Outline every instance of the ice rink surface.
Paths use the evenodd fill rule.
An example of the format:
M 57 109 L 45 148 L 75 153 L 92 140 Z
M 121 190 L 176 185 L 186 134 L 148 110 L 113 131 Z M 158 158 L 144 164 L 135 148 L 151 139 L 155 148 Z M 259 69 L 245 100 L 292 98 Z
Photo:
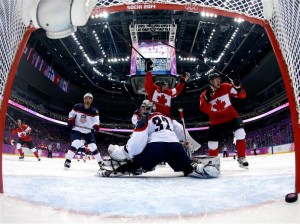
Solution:
M 138 176 L 129 176 L 109 178 L 97 176 L 98 166 L 94 160 L 85 162 L 73 159 L 71 169 L 67 171 L 63 168 L 64 160 L 43 158 L 41 162 L 32 157 L 26 157 L 24 161 L 19 161 L 17 156 L 3 155 L 3 170 L 4 194 L 0 195 L 0 223 L 155 223 L 270 223 L 274 224 L 291 223 L 300 223 L 300 208 L 299 201 L 292 203 L 285 203 L 284 198 L 287 193 L 294 192 L 295 181 L 294 176 L 294 153 L 246 157 L 250 164 L 248 170 L 239 168 L 236 160 L 232 158 L 221 158 L 221 177 L 212 179 L 202 179 L 190 177 L 185 177 L 180 173 L 175 173 L 167 166 L 158 166 L 155 171 Z

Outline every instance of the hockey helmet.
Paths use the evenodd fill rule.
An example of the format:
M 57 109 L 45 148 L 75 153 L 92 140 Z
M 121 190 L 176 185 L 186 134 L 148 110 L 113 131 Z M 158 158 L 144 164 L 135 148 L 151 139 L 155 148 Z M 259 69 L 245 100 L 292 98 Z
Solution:
M 213 73 L 208 75 L 208 80 L 210 81 L 215 78 L 220 77 L 220 74 L 216 73 Z
M 145 113 L 148 114 L 149 114 L 155 111 L 156 109 L 155 104 L 154 106 L 153 102 L 151 102 L 148 100 L 144 100 L 142 103 L 141 108 L 142 106 L 145 110 Z
M 93 101 L 93 95 L 90 93 L 86 93 L 83 98 L 84 100 L 86 97 L 90 97 Z
M 155 82 L 156 85 L 160 87 L 164 86 L 168 86 L 167 82 L 165 81 L 159 81 L 159 80 Z

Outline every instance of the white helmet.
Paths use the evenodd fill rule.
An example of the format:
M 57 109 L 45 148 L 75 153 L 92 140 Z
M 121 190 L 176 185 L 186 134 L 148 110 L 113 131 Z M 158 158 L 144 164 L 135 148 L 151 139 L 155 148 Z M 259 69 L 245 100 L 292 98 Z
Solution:
M 146 114 L 147 112 L 148 114 L 151 113 L 156 110 L 156 108 L 154 104 L 148 100 L 144 100 L 142 103 L 141 107 L 145 107 Z
M 86 97 L 90 97 L 93 101 L 93 95 L 90 93 L 86 93 L 83 98 L 84 100 Z

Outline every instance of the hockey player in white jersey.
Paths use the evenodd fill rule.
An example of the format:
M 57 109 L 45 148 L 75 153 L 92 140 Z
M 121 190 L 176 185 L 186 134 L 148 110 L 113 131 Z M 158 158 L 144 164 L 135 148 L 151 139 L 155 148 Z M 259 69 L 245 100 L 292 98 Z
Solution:
M 100 170 L 99 174 L 106 176 L 128 174 L 141 174 L 144 172 L 152 171 L 158 163 L 167 162 L 175 172 L 183 172 L 184 176 L 193 175 L 204 177 L 216 177 L 219 175 L 219 171 L 214 164 L 209 163 L 207 164 L 200 164 L 192 161 L 187 155 L 182 145 L 179 141 L 174 131 L 174 127 L 170 118 L 160 113 L 156 112 L 151 113 L 152 109 L 152 104 L 150 101 L 150 105 L 146 108 L 149 114 L 141 118 L 136 127 L 131 137 L 125 146 L 110 145 L 108 149 L 112 160 L 104 161 L 104 166 Z
M 79 103 L 74 106 L 72 110 L 69 114 L 68 125 L 71 129 L 71 146 L 67 153 L 66 158 L 64 165 L 65 169 L 69 169 L 71 165 L 71 161 L 77 151 L 82 145 L 81 138 L 85 141 L 92 154 L 95 158 L 100 167 L 102 166 L 102 158 L 98 149 L 97 150 L 96 142 L 94 134 L 99 131 L 99 124 L 100 122 L 98 109 L 91 105 L 92 101 L 93 101 L 93 97 L 91 93 L 86 93 L 83 98 L 85 103 Z

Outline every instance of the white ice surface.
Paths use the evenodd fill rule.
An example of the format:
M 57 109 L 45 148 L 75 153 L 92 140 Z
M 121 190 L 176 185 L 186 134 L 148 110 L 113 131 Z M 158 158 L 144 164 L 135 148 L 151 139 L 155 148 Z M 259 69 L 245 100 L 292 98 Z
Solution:
M 19 161 L 17 156 L 3 155 L 3 170 L 4 194 L 0 195 L 0 223 L 274 223 L 300 223 L 300 208 L 299 201 L 291 204 L 285 202 L 284 198 L 286 194 L 294 191 L 294 153 L 263 156 L 247 156 L 250 165 L 248 170 L 239 168 L 236 161 L 231 158 L 221 159 L 221 177 L 213 179 L 201 179 L 189 177 L 183 177 L 181 173 L 175 173 L 167 166 L 158 166 L 155 171 L 139 176 L 107 178 L 97 176 L 98 164 L 93 160 L 86 163 L 73 159 L 71 169 L 67 171 L 63 169 L 64 160 L 43 158 L 41 162 L 32 157 L 28 157 L 23 161 Z

